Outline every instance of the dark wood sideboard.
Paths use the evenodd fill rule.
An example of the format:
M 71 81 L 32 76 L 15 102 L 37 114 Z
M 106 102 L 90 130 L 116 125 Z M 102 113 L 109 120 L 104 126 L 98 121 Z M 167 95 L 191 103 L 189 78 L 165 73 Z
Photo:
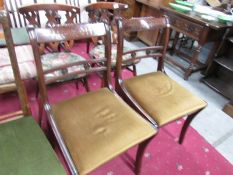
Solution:
M 207 67 L 207 66 L 213 59 L 215 53 L 225 33 L 228 28 L 232 28 L 232 25 L 223 23 L 215 22 L 208 22 L 204 20 L 199 16 L 195 12 L 185 13 L 178 12 L 168 6 L 162 6 L 161 9 L 169 18 L 172 29 L 177 33 L 172 47 L 175 53 L 176 53 L 188 63 L 188 68 L 172 59 L 168 59 L 168 61 L 178 67 L 184 71 L 184 79 L 188 79 L 190 75 L 194 72 Z M 189 55 L 190 54 L 185 54 L 176 49 L 177 39 L 180 33 L 198 42 L 198 46 L 194 48 L 193 54 Z M 199 55 L 203 46 L 210 41 L 214 43 L 209 54 L 207 59 L 205 63 L 199 62 Z
M 209 63 L 207 70 L 206 68 L 205 76 L 202 80 L 202 81 L 213 89 L 232 101 L 228 104 L 226 104 L 223 110 L 225 112 L 232 117 L 233 117 L 233 31 L 229 29 L 228 29 L 225 34 L 218 50 L 216 54 L 214 59 Z

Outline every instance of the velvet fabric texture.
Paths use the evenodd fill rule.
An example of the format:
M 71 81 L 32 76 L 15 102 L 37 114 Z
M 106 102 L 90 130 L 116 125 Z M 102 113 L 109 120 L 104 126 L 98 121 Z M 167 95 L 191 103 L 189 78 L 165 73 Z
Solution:
M 87 174 L 99 166 L 118 155 L 124 152 L 133 146 L 145 140 L 154 135 L 155 135 L 156 131 L 149 123 L 140 116 L 115 94 L 111 92 L 106 87 L 97 91 L 88 93 L 72 99 L 61 102 L 53 106 L 52 109 L 56 122 L 70 153 L 73 160 L 80 174 Z
M 58 160 L 55 153 L 52 148 L 42 131 L 36 123 L 32 117 L 26 117 L 19 119 L 6 123 L 0 125 L 0 174 L 3 175 L 64 175 L 66 174 L 61 164 Z
M 204 101 L 187 90 L 181 86 L 162 72 L 155 72 L 146 74 L 128 79 L 123 82 L 127 90 L 130 94 L 137 102 L 149 115 L 153 117 L 153 118 L 160 126 L 184 116 L 192 113 L 198 110 L 203 108 L 207 105 Z

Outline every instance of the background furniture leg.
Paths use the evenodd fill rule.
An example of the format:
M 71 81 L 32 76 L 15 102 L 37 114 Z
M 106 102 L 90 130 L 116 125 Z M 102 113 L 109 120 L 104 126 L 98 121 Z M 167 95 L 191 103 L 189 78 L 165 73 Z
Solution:
M 195 64 L 197 63 L 199 56 L 199 55 L 202 47 L 199 43 L 198 46 L 194 53 L 193 57 L 189 66 L 185 73 L 184 78 L 184 80 L 188 80 L 189 76 L 191 75 Z

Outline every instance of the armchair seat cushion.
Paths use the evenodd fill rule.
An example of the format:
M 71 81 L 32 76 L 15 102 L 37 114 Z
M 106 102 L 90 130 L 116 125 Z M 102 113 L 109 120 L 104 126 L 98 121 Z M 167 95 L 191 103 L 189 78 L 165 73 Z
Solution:
M 29 45 L 24 45 L 22 46 L 16 46 L 15 49 L 16 54 L 19 68 L 20 70 L 21 77 L 23 80 L 32 78 L 36 76 L 36 69 L 34 59 L 34 57 L 31 46 Z M 14 77 L 12 68 L 9 55 L 7 48 L 1 48 L 0 51 L 0 85 L 14 82 Z
M 125 86 L 128 92 L 147 113 L 154 118 L 156 122 L 158 122 L 159 126 L 160 126 L 184 116 L 185 115 L 190 114 L 200 109 L 204 108 L 208 104 L 181 86 L 162 72 L 155 72 L 152 73 L 141 75 L 124 81 L 123 86 Z
M 88 93 L 84 95 L 59 103 L 53 106 L 52 109 L 56 122 L 71 156 L 81 175 L 88 173 L 97 167 L 125 151 L 131 147 L 154 135 L 156 131 L 152 126 L 134 111 L 122 100 L 111 92 L 106 87 L 97 91 Z
M 53 53 L 49 53 L 42 55 L 42 58 L 41 58 L 43 69 L 44 71 L 49 70 L 52 68 L 56 68 L 56 67 L 73 63 L 80 61 L 84 61 L 86 59 L 81 56 L 77 54 L 70 52 L 57 52 Z M 74 66 L 66 68 L 59 70 L 46 74 L 45 75 L 45 79 L 47 80 L 56 77 L 60 76 L 74 72 L 78 71 L 85 70 L 85 67 L 82 65 L 76 65 L 78 66 Z M 71 78 L 67 78 L 70 79 L 77 78 L 85 76 L 85 74 L 84 74 L 75 75 L 75 76 Z
M 0 174 L 5 175 L 40 175 L 64 175 L 66 174 L 61 164 L 58 160 L 51 146 L 42 131 L 36 123 L 32 117 L 25 117 L 20 119 L 6 123 L 0 125 L 0 156 L 1 154 L 0 163 Z
M 97 46 L 93 48 L 90 52 L 90 56 L 95 59 L 100 59 L 105 57 L 105 52 L 104 45 L 97 45 Z M 111 53 L 112 55 L 111 60 L 112 58 L 111 62 L 112 60 L 112 66 L 115 66 L 116 64 L 117 50 L 117 46 L 116 44 L 112 44 L 112 49 Z M 138 59 L 132 62 L 129 62 L 126 64 L 123 63 L 124 66 L 128 66 L 133 64 L 137 64 L 140 60 Z M 128 54 L 123 56 L 123 61 L 125 61 L 132 58 L 130 54 Z M 124 48 L 124 52 L 132 50 L 131 48 L 125 47 Z

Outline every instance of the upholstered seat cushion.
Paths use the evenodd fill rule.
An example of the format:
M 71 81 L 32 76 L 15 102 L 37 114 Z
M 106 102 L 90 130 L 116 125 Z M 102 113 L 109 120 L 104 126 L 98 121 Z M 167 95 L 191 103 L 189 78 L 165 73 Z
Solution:
M 43 70 L 49 70 L 49 69 L 64 65 L 77 62 L 79 61 L 83 61 L 86 59 L 81 56 L 77 54 L 70 52 L 57 52 L 53 53 L 49 53 L 42 55 L 41 61 L 42 61 Z M 48 79 L 49 79 L 71 73 L 76 71 L 80 71 L 85 69 L 83 65 L 77 65 L 79 66 L 74 66 L 66 68 L 62 70 L 55 71 L 51 73 L 45 74 L 45 78 Z M 75 76 L 76 78 L 84 76 L 84 74 L 79 75 Z
M 43 133 L 32 117 L 25 117 L 20 119 L 6 123 L 0 125 L 0 174 L 3 175 L 62 175 L 66 174 L 61 164 L 58 160 L 51 146 Z
M 90 56 L 96 59 L 100 59 L 105 57 L 105 50 L 104 45 L 97 45 L 97 46 L 93 48 L 90 52 Z M 117 46 L 116 44 L 112 44 L 112 50 L 111 52 L 112 56 L 111 60 L 112 58 L 112 66 L 115 66 L 116 64 L 117 50 Z M 123 61 L 125 61 L 133 57 L 129 54 L 123 56 Z M 136 60 L 133 62 L 129 62 L 125 65 L 132 65 L 133 63 L 135 64 L 139 62 L 141 60 Z M 131 48 L 125 47 L 124 48 L 124 52 L 132 50 Z
M 152 73 L 146 74 L 140 76 L 134 77 L 130 79 L 124 81 L 123 85 L 125 86 L 127 90 L 130 94 L 145 111 L 157 121 L 160 126 L 184 116 L 193 112 L 206 106 L 206 102 L 205 102 L 181 86 L 162 72 L 156 72 Z
M 134 145 L 152 136 L 156 133 L 156 130 L 146 121 L 128 106 L 117 96 L 116 96 L 106 88 L 97 91 L 88 93 L 84 95 L 57 104 L 52 107 L 56 122 L 66 144 L 69 150 L 73 160 L 78 168 L 80 174 L 86 174 L 102 164 L 123 152 Z
M 16 46 L 15 49 L 16 54 L 22 80 L 23 79 L 28 79 L 32 78 L 36 76 L 36 69 L 34 61 L 34 57 L 31 46 L 29 45 L 25 45 L 21 46 Z M 9 55 L 7 48 L 1 48 L 0 51 L 0 85 L 14 82 L 14 77 L 12 68 Z

